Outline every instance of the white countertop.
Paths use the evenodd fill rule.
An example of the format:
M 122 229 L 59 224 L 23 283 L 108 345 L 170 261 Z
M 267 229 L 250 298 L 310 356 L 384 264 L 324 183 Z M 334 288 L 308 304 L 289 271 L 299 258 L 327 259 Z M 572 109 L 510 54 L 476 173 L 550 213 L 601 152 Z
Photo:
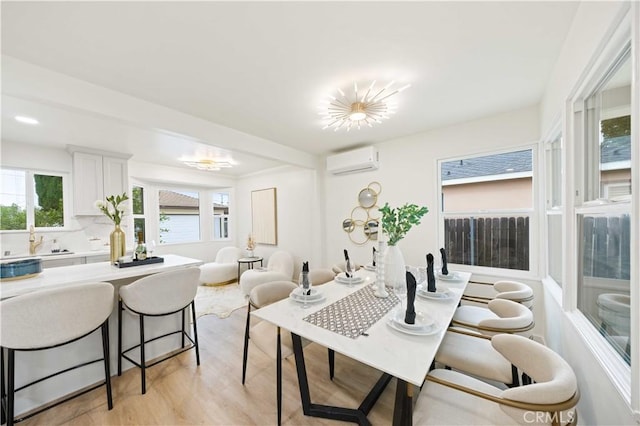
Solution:
M 356 285 L 352 287 L 334 282 L 315 287 L 326 297 L 326 301 L 303 309 L 300 304 L 288 298 L 251 313 L 256 316 L 330 349 L 417 386 L 421 386 L 450 321 L 471 275 L 470 273 L 458 272 L 460 281 L 436 281 L 439 292 L 448 289 L 452 296 L 445 300 L 428 300 L 416 296 L 415 305 L 416 311 L 426 313 L 442 325 L 440 331 L 429 336 L 419 336 L 402 333 L 391 328 L 386 322 L 394 312 L 395 308 L 367 330 L 368 336 L 362 336 L 352 339 L 304 321 L 303 318 L 348 295 L 375 281 L 375 273 L 359 269 L 356 275 L 365 277 L 365 283 Z
M 122 268 L 113 265 L 109 262 L 103 262 L 44 269 L 38 276 L 31 278 L 6 281 L 0 281 L 0 298 L 7 298 L 30 292 L 48 288 L 53 288 L 66 285 L 90 282 L 109 281 L 128 278 L 172 270 L 184 267 L 198 266 L 204 263 L 200 260 L 176 255 L 163 255 L 164 262 L 160 263 Z
M 90 251 L 76 252 L 66 252 L 50 253 L 44 252 L 31 255 L 25 253 L 1 257 L 0 261 L 5 262 L 36 258 L 41 258 L 42 260 L 65 259 L 84 257 L 92 257 L 97 256 L 110 255 L 110 251 L 108 247 L 106 249 Z M 131 253 L 131 250 L 127 251 Z

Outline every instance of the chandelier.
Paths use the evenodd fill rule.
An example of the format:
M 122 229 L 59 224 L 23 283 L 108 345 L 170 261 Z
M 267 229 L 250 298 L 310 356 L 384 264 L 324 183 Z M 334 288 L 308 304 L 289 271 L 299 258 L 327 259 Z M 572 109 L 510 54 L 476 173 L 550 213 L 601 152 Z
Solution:
M 218 171 L 224 168 L 231 168 L 232 164 L 227 161 L 220 161 L 209 159 L 201 159 L 203 160 L 187 161 L 182 162 L 191 167 L 193 167 L 199 170 L 210 171 Z
M 357 84 L 354 81 L 353 90 L 353 94 L 348 95 L 338 87 L 337 91 L 341 97 L 336 97 L 329 95 L 330 100 L 324 100 L 324 105 L 320 106 L 322 115 L 326 123 L 323 129 L 332 128 L 336 131 L 341 128 L 345 128 L 348 132 L 353 126 L 359 129 L 364 125 L 373 126 L 373 123 L 381 123 L 383 119 L 388 119 L 390 114 L 394 114 L 397 104 L 387 101 L 394 95 L 410 87 L 410 83 L 398 89 L 392 89 L 391 86 L 396 82 L 392 81 L 382 88 L 375 88 L 376 81 L 373 81 L 367 89 L 359 92 Z

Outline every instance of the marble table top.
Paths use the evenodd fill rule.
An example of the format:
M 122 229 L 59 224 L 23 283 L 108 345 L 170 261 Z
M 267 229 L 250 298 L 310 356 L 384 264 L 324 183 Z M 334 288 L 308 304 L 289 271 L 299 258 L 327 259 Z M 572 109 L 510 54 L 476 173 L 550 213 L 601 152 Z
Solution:
M 310 323 L 302 319 L 376 281 L 375 273 L 361 269 L 355 273 L 365 279 L 363 283 L 350 286 L 333 281 L 315 288 L 325 296 L 324 301 L 310 305 L 305 309 L 302 304 L 289 298 L 252 312 L 256 316 L 330 349 L 417 386 L 421 386 L 469 279 L 472 274 L 464 272 L 457 272 L 458 281 L 437 281 L 438 291 L 447 292 L 448 297 L 440 300 L 416 297 L 415 306 L 416 311 L 429 316 L 438 324 L 438 331 L 428 335 L 417 335 L 399 331 L 388 324 L 397 309 L 390 311 L 367 330 L 366 334 L 353 339 Z

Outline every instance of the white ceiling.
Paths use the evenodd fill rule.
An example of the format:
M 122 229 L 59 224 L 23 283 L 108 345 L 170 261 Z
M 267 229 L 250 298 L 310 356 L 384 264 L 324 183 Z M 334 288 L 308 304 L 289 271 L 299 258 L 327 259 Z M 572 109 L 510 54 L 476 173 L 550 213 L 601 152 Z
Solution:
M 538 103 L 579 3 L 575 2 L 472 2 L 2 2 L 2 54 L 221 125 L 316 156 L 360 145 L 379 142 Z M 56 146 L 68 143 L 133 153 L 133 160 L 177 165 L 177 159 L 202 155 L 227 156 L 240 164 L 232 173 L 239 175 L 280 164 L 275 155 L 235 146 L 222 137 L 196 137 L 187 131 L 172 135 L 143 125 L 91 114 L 66 100 L 63 107 L 24 94 L 2 73 L 2 140 Z M 398 112 L 376 127 L 346 132 L 323 131 L 317 105 L 336 87 L 347 89 L 355 81 L 362 86 L 374 80 L 412 86 L 396 96 Z M 35 116 L 43 123 L 36 128 L 13 122 L 12 116 L 20 113 Z

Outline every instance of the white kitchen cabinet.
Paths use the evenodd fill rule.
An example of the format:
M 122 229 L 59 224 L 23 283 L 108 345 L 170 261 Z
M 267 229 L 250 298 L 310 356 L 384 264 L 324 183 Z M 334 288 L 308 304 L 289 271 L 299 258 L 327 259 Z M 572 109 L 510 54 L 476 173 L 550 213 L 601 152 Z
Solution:
M 131 155 L 126 154 L 112 153 L 73 146 L 68 146 L 68 150 L 73 154 L 73 186 L 74 212 L 75 216 L 88 215 L 99 215 L 103 214 L 94 206 L 96 200 L 104 200 L 107 196 L 121 194 L 128 191 L 128 169 L 127 162 Z

